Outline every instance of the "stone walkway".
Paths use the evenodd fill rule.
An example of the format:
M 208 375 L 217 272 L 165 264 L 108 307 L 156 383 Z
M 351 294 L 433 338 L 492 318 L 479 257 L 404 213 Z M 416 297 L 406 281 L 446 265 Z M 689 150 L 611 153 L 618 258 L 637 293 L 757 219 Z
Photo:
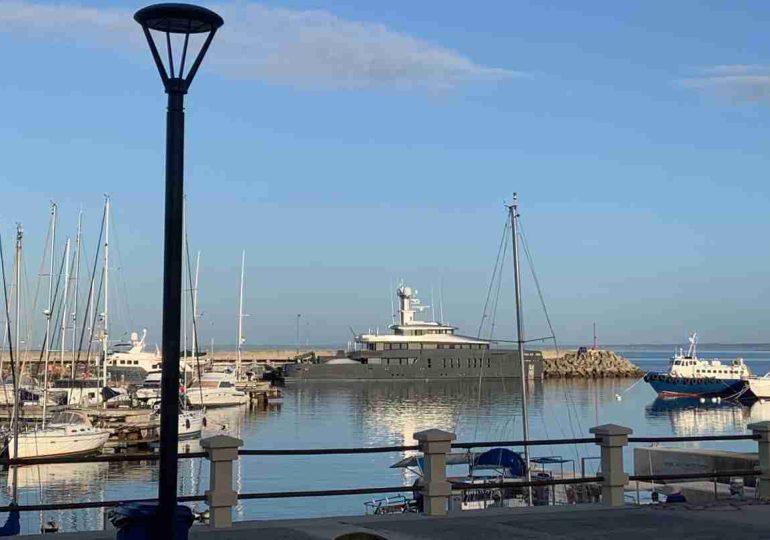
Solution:
M 416 515 L 340 517 L 334 518 L 240 522 L 230 529 L 210 530 L 203 527 L 193 527 L 190 536 L 191 540 L 242 540 L 258 538 L 262 540 L 371 540 L 378 539 L 397 540 L 440 539 L 444 540 L 513 538 L 520 539 L 571 539 L 676 540 L 689 538 L 701 540 L 763 539 L 770 538 L 770 504 L 723 503 L 708 506 L 682 505 L 660 505 L 652 507 L 628 507 L 612 509 L 591 505 L 494 510 L 456 514 L 443 518 L 432 518 Z M 114 538 L 114 533 L 98 532 L 56 535 L 63 540 L 77 539 L 96 540 Z M 31 536 L 26 538 L 51 538 L 47 536 Z

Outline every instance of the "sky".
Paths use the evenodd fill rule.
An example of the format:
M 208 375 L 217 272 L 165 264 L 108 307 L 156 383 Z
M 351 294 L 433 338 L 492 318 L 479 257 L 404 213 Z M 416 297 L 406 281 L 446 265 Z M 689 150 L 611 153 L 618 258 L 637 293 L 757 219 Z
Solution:
M 472 335 L 478 328 L 512 193 L 519 192 L 522 224 L 555 333 L 562 343 L 588 343 L 596 321 L 600 343 L 679 343 L 694 329 L 707 342 L 770 342 L 767 234 L 770 230 L 770 185 L 766 180 L 770 117 L 770 61 L 765 54 L 770 5 L 699 1 L 577 4 L 569 1 L 375 2 L 283 0 L 205 3 L 225 19 L 186 99 L 186 183 L 189 243 L 193 258 L 201 251 L 199 294 L 201 341 L 236 343 L 241 251 L 246 250 L 245 329 L 247 347 L 295 343 L 298 313 L 301 344 L 344 344 L 354 331 L 387 330 L 393 287 L 402 279 L 420 291 L 425 304 L 442 299 L 444 319 Z M 164 172 L 165 94 L 133 12 L 144 4 L 132 2 L 0 0 L 0 233 L 9 259 L 17 221 L 25 228 L 25 264 L 29 291 L 35 288 L 52 200 L 60 210 L 58 258 L 66 236 L 74 237 L 78 210 L 84 210 L 84 249 L 89 258 L 95 252 L 104 194 L 111 196 L 113 217 L 110 307 L 113 337 L 146 327 L 150 342 L 160 341 Z M 550 335 L 530 272 L 525 266 L 523 300 L 528 338 Z M 500 289 L 495 337 L 511 339 L 515 330 L 510 261 Z

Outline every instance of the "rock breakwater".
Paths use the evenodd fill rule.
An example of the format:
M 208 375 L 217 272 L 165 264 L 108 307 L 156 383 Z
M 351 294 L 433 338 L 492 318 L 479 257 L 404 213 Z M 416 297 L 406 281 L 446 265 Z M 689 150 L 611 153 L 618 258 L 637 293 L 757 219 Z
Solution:
M 612 351 L 604 350 L 588 350 L 583 352 L 571 351 L 556 353 L 552 351 L 543 353 L 543 378 L 622 378 L 641 377 L 645 373 L 626 358 Z

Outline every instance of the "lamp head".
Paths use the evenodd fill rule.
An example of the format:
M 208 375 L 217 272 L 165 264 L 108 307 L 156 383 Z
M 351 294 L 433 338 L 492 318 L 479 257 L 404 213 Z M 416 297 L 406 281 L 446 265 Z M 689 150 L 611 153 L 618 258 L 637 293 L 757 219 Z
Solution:
M 220 15 L 206 8 L 190 4 L 176 3 L 163 3 L 145 7 L 136 12 L 134 18 L 142 27 L 158 70 L 167 92 L 172 91 L 186 93 L 217 30 L 225 23 Z M 188 72 L 184 72 L 191 35 L 206 34 L 202 45 Z M 166 65 L 162 60 L 151 31 L 165 34 L 167 58 Z M 172 35 L 183 37 L 180 57 L 176 64 L 172 44 Z

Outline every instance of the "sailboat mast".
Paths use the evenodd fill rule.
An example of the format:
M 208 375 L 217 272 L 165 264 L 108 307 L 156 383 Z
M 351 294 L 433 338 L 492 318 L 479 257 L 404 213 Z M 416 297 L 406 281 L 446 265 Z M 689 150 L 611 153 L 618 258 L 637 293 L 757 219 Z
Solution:
M 196 265 L 194 283 L 193 289 L 192 308 L 192 355 L 194 359 L 197 359 L 198 354 L 197 345 L 197 326 L 196 322 L 198 301 L 198 288 L 199 278 L 200 260 L 201 252 L 198 250 L 196 258 Z
M 74 287 L 74 294 L 72 318 L 73 331 L 72 336 L 72 364 L 71 369 L 72 379 L 74 380 L 76 372 L 76 350 L 77 321 L 79 298 L 79 282 L 80 264 L 81 242 L 81 231 L 83 210 L 80 210 L 78 217 L 78 225 L 76 239 L 75 266 Z
M 187 290 L 183 283 L 190 283 L 186 278 L 189 274 L 189 249 L 187 233 L 186 214 L 187 204 L 186 195 L 183 196 L 182 227 L 183 248 L 182 267 L 183 282 L 182 293 L 182 360 L 186 370 L 188 354 L 187 330 L 187 320 L 188 306 L 185 291 Z
M 67 322 L 68 299 L 70 276 L 70 247 L 71 243 L 69 238 L 67 238 L 65 246 L 65 274 L 64 283 L 65 283 L 62 307 L 60 342 L 60 361 L 61 373 L 64 374 L 65 348 L 65 342 Z
M 527 394 L 527 379 L 526 366 L 524 358 L 524 336 L 522 310 L 520 269 L 518 247 L 518 197 L 514 192 L 512 204 L 509 208 L 512 230 L 514 278 L 516 311 L 517 333 L 517 345 L 520 368 L 522 414 L 522 432 L 525 443 L 529 440 Z M 531 476 L 529 456 L 529 447 L 524 445 L 524 454 L 527 482 L 531 482 Z M 528 486 L 528 504 L 532 505 L 532 487 Z
M 239 377 L 241 369 L 242 355 L 242 346 L 244 341 L 243 332 L 243 297 L 244 289 L 245 267 L 245 250 L 242 250 L 242 257 L 241 274 L 239 299 L 238 336 L 237 358 L 236 373 L 236 377 Z
M 57 213 L 57 205 L 51 202 L 51 236 L 49 269 L 48 305 L 45 312 L 46 318 L 46 325 L 44 355 L 44 379 L 43 388 L 44 394 L 42 412 L 42 425 L 45 429 L 46 421 L 47 398 L 46 394 L 48 386 L 48 377 L 51 335 L 51 321 L 53 297 L 54 250 L 55 246 Z
M 15 269 L 14 275 L 15 287 L 15 342 L 17 354 L 20 349 L 21 336 L 20 321 L 20 302 L 21 290 L 20 286 L 21 278 L 21 267 L 22 245 L 23 232 L 20 224 L 17 224 Z M 13 456 L 18 458 L 19 418 L 19 410 L 18 412 L 20 394 L 19 389 L 19 373 L 16 372 L 16 362 L 12 363 L 14 389 L 14 395 L 12 416 L 13 432 Z M 13 500 L 16 500 L 18 470 L 18 466 L 14 466 L 13 471 Z
M 109 240 L 110 218 L 110 197 L 105 195 L 105 210 L 104 251 L 104 308 L 102 346 L 102 387 L 107 387 L 107 360 L 109 333 L 109 304 L 108 300 L 109 296 Z M 106 401 L 102 402 L 105 409 L 107 405 Z

